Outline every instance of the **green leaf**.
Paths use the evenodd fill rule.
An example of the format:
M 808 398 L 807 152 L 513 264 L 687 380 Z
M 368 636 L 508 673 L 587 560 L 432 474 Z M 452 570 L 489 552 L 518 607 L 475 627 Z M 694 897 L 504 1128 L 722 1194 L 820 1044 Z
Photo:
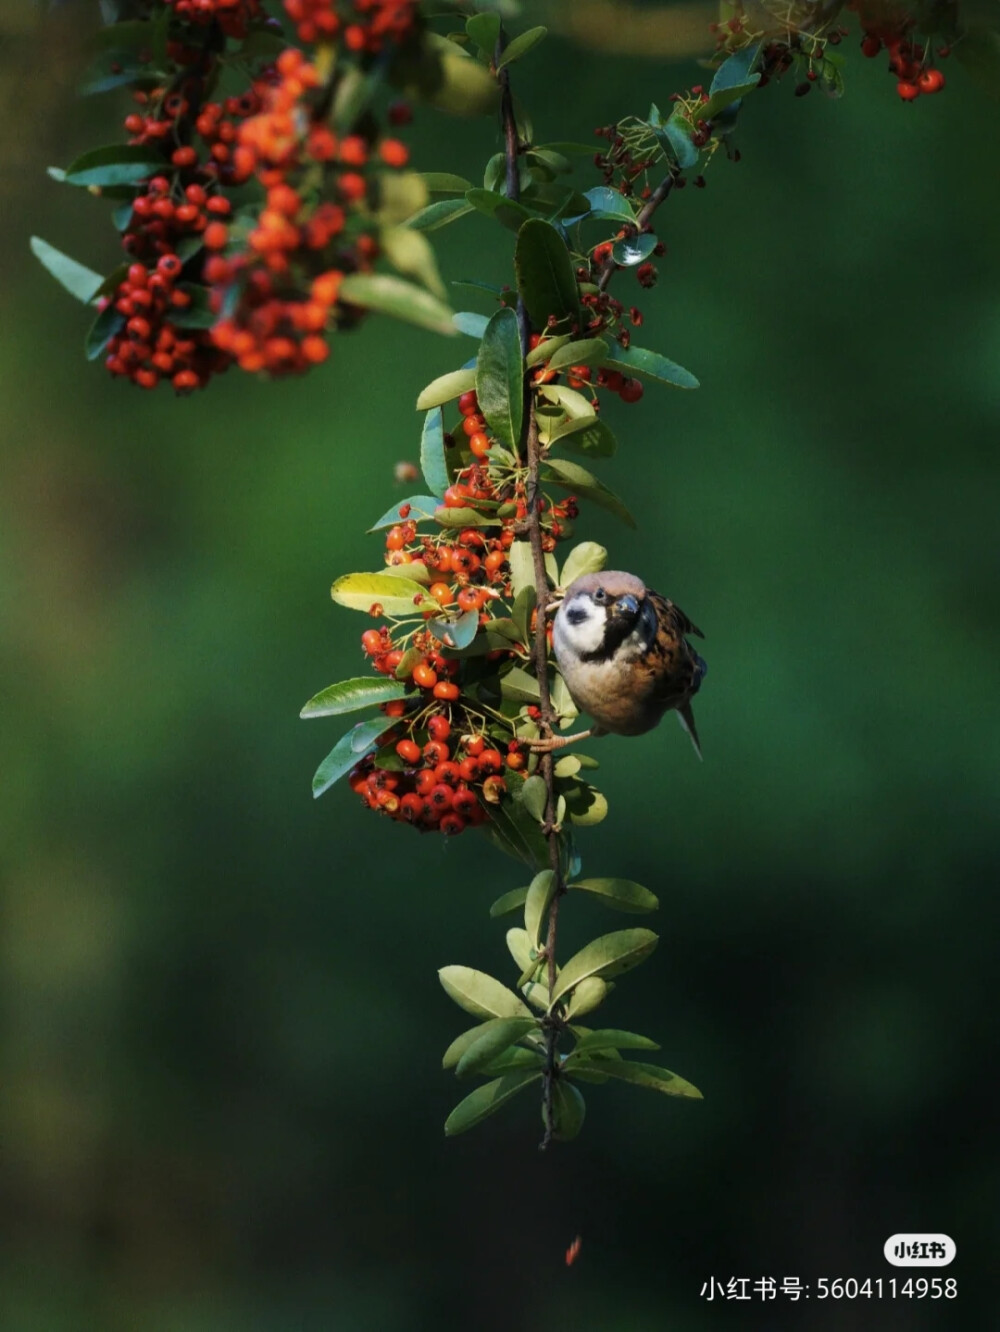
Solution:
M 489 114 L 495 110 L 499 99 L 499 89 L 496 81 L 488 70 L 466 54 L 458 44 L 432 31 L 426 29 L 418 39 L 398 49 L 390 67 L 390 79 L 407 96 L 418 97 L 440 110 L 457 116 Z
M 615 368 L 685 389 L 699 388 L 699 381 L 690 372 L 658 353 L 632 346 L 626 349 L 611 341 L 606 365 Z
M 699 1090 L 690 1083 L 669 1071 L 650 1064 L 602 1058 L 594 1058 L 588 1061 L 588 1067 L 620 1080 L 659 1091 L 665 1094 L 693 1099 L 703 1099 Z
M 392 724 L 387 718 L 381 716 L 358 724 L 342 738 L 320 765 L 313 777 L 312 788 L 313 798 L 319 797 L 377 746 L 379 738 Z
M 514 453 L 518 451 L 523 420 L 523 366 L 518 321 L 515 312 L 503 307 L 492 316 L 482 337 L 475 374 L 475 385 L 479 408 L 495 436 Z
M 435 519 L 442 527 L 453 528 L 499 526 L 501 521 L 498 517 L 481 513 L 474 509 L 462 507 L 454 508 L 440 505 L 435 511 Z
M 525 358 L 525 366 L 530 368 L 550 360 L 559 349 L 572 341 L 571 334 L 562 334 L 552 337 L 545 337 L 533 348 L 527 354 Z
M 442 1067 L 445 1069 L 456 1066 L 462 1056 L 470 1047 L 486 1030 L 511 1019 L 490 1019 L 485 1022 L 480 1023 L 457 1036 L 448 1047 L 442 1059 Z M 525 1019 L 514 1019 L 523 1021 Z
M 581 497 L 586 498 L 615 515 L 633 529 L 636 525 L 634 519 L 618 496 L 583 468 L 574 463 L 561 459 L 550 458 L 546 460 L 545 466 L 549 470 L 547 479 L 566 486 Z
M 526 540 L 514 540 L 507 553 L 508 562 L 511 574 L 511 581 L 515 597 L 524 589 L 530 586 L 534 588 L 534 563 L 530 542 Z
M 521 667 L 515 666 L 501 679 L 501 692 L 504 698 L 535 703 L 539 701 L 539 690 L 538 681 Z
M 648 232 L 640 235 L 619 240 L 614 243 L 612 251 L 612 257 L 615 263 L 621 267 L 635 266 L 642 262 L 650 256 L 658 243 L 658 239 L 655 234 Z
M 91 150 L 76 159 L 66 170 L 64 179 L 66 183 L 82 187 L 96 186 L 101 187 L 132 185 L 144 180 L 164 169 L 168 164 L 162 152 L 148 146 L 118 144 Z
M 506 892 L 491 905 L 489 914 L 491 918 L 498 918 L 519 908 L 526 900 L 528 889 L 523 887 Z
M 331 597 L 337 604 L 367 613 L 374 603 L 382 604 L 384 614 L 388 616 L 405 616 L 419 613 L 420 602 L 414 602 L 415 597 L 426 600 L 425 590 L 420 584 L 408 578 L 382 574 L 358 573 L 343 576 L 335 581 L 331 589 Z
M 642 885 L 628 880 L 613 878 L 592 878 L 578 881 L 569 885 L 570 888 L 577 889 L 593 894 L 607 906 L 631 913 L 642 913 L 658 909 L 659 902 L 656 896 Z
M 443 616 L 428 621 L 426 627 L 438 638 L 448 646 L 459 651 L 469 646 L 475 638 L 479 627 L 479 611 L 471 610 L 452 618 Z
M 699 157 L 699 150 L 692 141 L 693 128 L 687 119 L 674 114 L 665 124 L 663 131 L 680 168 L 688 168 L 697 164 Z
M 586 574 L 600 571 L 605 568 L 608 554 L 607 549 L 595 542 L 586 541 L 576 545 L 570 552 L 563 566 L 560 578 L 560 586 L 566 588 L 577 578 Z
M 499 981 L 483 972 L 464 966 L 452 965 L 439 969 L 439 979 L 448 996 L 460 1007 L 474 1016 L 484 1019 L 493 1018 L 530 1017 L 530 1012 L 519 998 Z
M 498 71 L 513 62 L 523 57 L 547 36 L 547 29 L 543 26 L 537 26 L 526 31 L 515 38 L 508 44 L 496 66 Z
M 88 360 L 95 360 L 103 354 L 112 338 L 122 331 L 125 325 L 125 317 L 115 309 L 114 305 L 110 304 L 98 314 L 87 333 L 85 341 L 85 353 Z
M 565 964 L 557 979 L 553 999 L 557 1000 L 583 980 L 593 976 L 605 979 L 622 973 L 641 963 L 657 946 L 658 936 L 648 929 L 635 928 L 610 933 L 593 941 L 578 952 Z
M 414 231 L 421 232 L 435 231 L 456 220 L 475 211 L 473 207 L 462 198 L 441 200 L 427 205 L 408 217 L 402 225 Z
M 505 938 L 509 952 L 522 974 L 522 980 L 529 980 L 538 969 L 537 959 L 532 957 L 532 948 L 530 939 L 526 931 L 520 927 L 513 927 L 507 930 Z
M 635 211 L 619 191 L 607 186 L 598 186 L 584 192 L 590 206 L 590 216 L 597 219 L 620 220 L 635 223 Z
M 104 279 L 99 274 L 79 263 L 38 237 L 34 236 L 30 239 L 31 251 L 47 270 L 70 294 L 83 303 L 89 303 L 95 296 L 101 287 Z
M 548 401 L 558 405 L 570 418 L 590 421 L 595 419 L 595 409 L 590 399 L 578 391 L 556 384 L 547 384 L 540 387 L 541 396 Z
M 408 520 L 419 521 L 425 518 L 432 518 L 438 503 L 437 497 L 419 495 L 409 497 L 395 504 L 374 524 L 366 531 L 369 533 L 391 527 Z M 409 505 L 409 510 L 405 519 L 399 511 Z
M 607 358 L 608 344 L 602 338 L 593 338 L 570 341 L 555 351 L 548 363 L 550 370 L 561 370 L 565 367 L 576 365 L 601 366 Z
M 573 418 L 558 427 L 550 434 L 548 442 L 550 446 L 558 444 L 563 448 L 586 457 L 612 457 L 617 450 L 617 439 L 604 421 L 592 416 Z
M 491 1022 L 461 1056 L 456 1067 L 456 1076 L 463 1077 L 479 1071 L 529 1032 L 538 1028 L 538 1019 L 531 1017 L 517 1017 Z
M 430 572 L 421 561 L 414 560 L 410 564 L 390 565 L 384 566 L 379 572 L 379 576 L 391 578 L 397 580 L 415 581 L 426 587 L 433 581 Z
M 445 335 L 455 335 L 455 330 L 451 322 L 453 313 L 445 302 L 414 284 L 390 275 L 354 273 L 344 278 L 339 289 L 340 299 L 345 303 L 377 311 Z
M 566 789 L 564 793 L 569 811 L 569 818 L 575 826 L 594 826 L 607 818 L 608 804 L 606 797 L 594 787 L 583 783 L 579 783 Z
M 547 789 L 544 779 L 536 774 L 526 780 L 521 791 L 521 800 L 525 808 L 538 823 L 544 822 L 547 800 Z
M 330 686 L 311 698 L 300 712 L 300 718 L 304 719 L 348 713 L 377 704 L 404 697 L 405 691 L 401 685 L 389 680 L 380 680 L 364 677 L 347 680 Z
M 387 260 L 398 272 L 421 283 L 424 288 L 441 298 L 445 297 L 445 289 L 439 273 L 434 252 L 430 244 L 419 230 L 403 225 L 382 228 L 380 236 L 381 247 Z
M 526 306 L 533 325 L 539 329 L 546 329 L 551 315 L 559 323 L 576 322 L 579 318 L 578 288 L 573 265 L 566 245 L 559 231 L 549 223 L 540 219 L 530 219 L 520 228 L 515 249 L 515 265 L 518 289 Z
M 486 216 L 495 218 L 511 231 L 518 231 L 527 220 L 534 218 L 534 214 L 522 204 L 501 193 L 481 188 L 472 188 L 464 195 L 467 203 Z
M 600 1029 L 587 1032 L 579 1036 L 577 1043 L 567 1062 L 579 1053 L 591 1054 L 596 1051 L 608 1049 L 634 1049 L 657 1050 L 661 1047 L 649 1038 L 635 1033 L 614 1029 Z
M 530 637 L 530 623 L 532 614 L 537 604 L 537 592 L 533 584 L 523 586 L 521 591 L 516 594 L 514 604 L 512 608 L 511 617 L 515 630 L 518 636 L 516 641 L 527 645 Z
M 472 312 L 457 312 L 453 318 L 453 323 L 458 331 L 476 339 L 482 338 L 489 323 L 489 317 L 484 315 Z
M 760 51 L 760 43 L 751 43 L 726 59 L 715 72 L 709 91 L 710 98 L 717 93 L 759 82 L 759 74 L 751 79 L 751 73 Z
M 466 22 L 466 31 L 469 37 L 483 53 L 492 59 L 500 30 L 500 15 L 494 12 L 484 12 L 471 16 Z
M 525 928 L 534 949 L 538 950 L 541 946 L 541 934 L 545 918 L 556 889 L 556 878 L 552 870 L 545 870 L 535 876 L 528 888 L 525 900 Z
M 559 1141 L 571 1141 L 578 1136 L 582 1128 L 585 1116 L 585 1101 L 579 1089 L 570 1082 L 561 1078 L 553 1084 L 552 1104 L 554 1121 L 553 1136 Z
M 542 1077 L 541 1071 L 526 1069 L 521 1071 L 513 1072 L 477 1088 L 459 1103 L 447 1118 L 445 1125 L 445 1136 L 454 1136 L 473 1127 L 498 1109 L 518 1092 Z
M 442 172 L 425 172 L 419 174 L 429 193 L 464 194 L 473 184 L 464 178 L 454 174 Z
M 449 372 L 435 379 L 420 392 L 416 404 L 417 410 L 426 410 L 440 406 L 455 399 L 476 386 L 476 368 L 470 368 Z
M 427 412 L 422 431 L 420 454 L 421 468 L 427 485 L 435 496 L 442 497 L 450 483 L 445 451 L 442 413 L 440 407 L 436 407 Z
M 575 988 L 566 1009 L 566 1016 L 576 1018 L 594 1010 L 603 1002 L 611 988 L 604 980 L 597 976 L 590 976 L 578 983 Z
M 550 691 L 550 697 L 553 709 L 562 720 L 560 729 L 566 729 L 579 714 L 579 710 L 570 693 L 563 676 L 558 671 L 554 673 Z

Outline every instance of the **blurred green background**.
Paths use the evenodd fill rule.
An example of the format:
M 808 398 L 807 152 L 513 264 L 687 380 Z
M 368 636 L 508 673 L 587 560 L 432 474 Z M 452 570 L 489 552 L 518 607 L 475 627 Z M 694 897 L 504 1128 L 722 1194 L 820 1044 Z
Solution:
M 946 93 L 902 106 L 880 61 L 851 60 L 847 99 L 795 98 L 786 84 L 747 104 L 738 166 L 713 165 L 707 191 L 677 194 L 661 219 L 669 249 L 641 338 L 695 370 L 704 386 L 695 394 L 649 389 L 638 407 L 607 407 L 624 447 L 603 473 L 638 515 L 636 534 L 588 512 L 576 528 L 679 602 L 704 629 L 710 674 L 698 702 L 704 766 L 675 725 L 597 748 L 612 816 L 582 844 L 587 871 L 634 877 L 660 894 L 661 950 L 608 1001 L 606 1021 L 657 1035 L 662 1059 L 705 1092 L 692 1106 L 614 1085 L 592 1089 L 583 1139 L 540 1158 L 538 1109 L 529 1096 L 467 1137 L 446 1142 L 440 1127 L 462 1090 L 437 1064 L 465 1020 L 440 991 L 435 968 L 455 961 L 509 974 L 502 924 L 487 921 L 488 903 L 525 876 L 471 834 L 447 844 L 363 814 L 345 786 L 313 804 L 310 774 L 344 728 L 296 716 L 315 690 L 362 670 L 359 619 L 327 599 L 335 574 L 378 565 L 380 544 L 362 530 L 397 495 L 392 466 L 417 453 L 416 391 L 470 346 L 373 319 L 308 380 L 270 384 L 231 374 L 190 400 L 132 391 L 81 358 L 85 316 L 27 254 L 33 232 L 104 271 L 118 261 L 105 205 L 46 180 L 43 168 L 117 136 L 121 99 L 75 100 L 89 15 L 7 0 L 0 63 L 3 321 L 0 330 L 2 625 L 2 1137 L 0 1323 L 6 1332 L 430 1332 L 437 1329 L 701 1332 L 710 1328 L 906 1329 L 987 1327 L 999 1176 L 995 1137 L 998 640 L 995 450 L 1000 419 L 996 108 L 952 61 Z M 576 138 L 697 78 L 696 67 L 609 59 L 554 43 L 517 72 L 541 138 Z M 903 1277 L 881 1255 L 891 1232 L 926 1230 L 956 1238 L 959 1302 L 706 1304 L 698 1293 L 709 1277 Z M 417 114 L 414 165 L 476 176 L 498 142 L 495 126 Z M 509 245 L 475 217 L 438 234 L 445 277 L 505 279 Z M 567 948 L 620 921 L 576 900 L 564 918 Z M 562 1253 L 578 1233 L 583 1253 L 569 1272 Z

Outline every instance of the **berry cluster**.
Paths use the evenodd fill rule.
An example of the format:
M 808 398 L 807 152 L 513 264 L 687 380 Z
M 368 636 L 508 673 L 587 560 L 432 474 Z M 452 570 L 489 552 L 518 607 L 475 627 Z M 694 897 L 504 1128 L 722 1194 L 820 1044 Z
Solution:
M 251 21 L 261 17 L 262 11 L 260 0 L 164 0 L 178 18 L 200 27 L 216 22 L 226 38 L 241 39 L 247 35 Z
M 511 775 L 527 765 L 527 750 L 511 733 L 511 725 L 487 716 L 461 686 L 470 668 L 462 657 L 451 655 L 444 641 L 425 624 L 445 613 L 475 614 L 478 626 L 489 628 L 495 609 L 513 600 L 508 554 L 529 511 L 520 470 L 490 457 L 496 446 L 473 391 L 459 398 L 460 426 L 450 436 L 451 448 L 461 452 L 454 482 L 443 494 L 442 507 L 455 511 L 483 504 L 496 521 L 488 527 L 437 525 L 434 532 L 422 532 L 408 502 L 399 506 L 399 522 L 388 529 L 385 540 L 385 564 L 403 567 L 428 590 L 416 599 L 417 629 L 384 625 L 364 631 L 360 644 L 376 672 L 407 682 L 408 698 L 383 705 L 383 711 L 398 723 L 380 739 L 380 751 L 357 764 L 350 781 L 368 806 L 423 829 L 453 834 L 484 820 L 484 806 L 501 802 Z M 548 552 L 571 533 L 571 523 L 579 511 L 574 497 L 557 502 L 544 495 L 538 499 L 543 548 Z M 485 660 L 492 668 L 507 660 L 528 662 L 530 646 L 510 640 L 486 653 Z M 566 375 L 569 386 L 586 387 L 591 371 L 580 365 Z M 383 608 L 376 603 L 370 612 L 379 619 Z
M 284 0 L 284 9 L 295 26 L 299 40 L 304 43 L 327 42 L 339 37 L 350 52 L 377 55 L 387 43 L 400 44 L 408 38 L 414 29 L 418 0 L 355 0 L 351 3 L 338 3 L 334 0 Z
M 861 42 L 862 53 L 869 58 L 876 58 L 884 48 L 889 54 L 889 71 L 897 80 L 897 92 L 904 101 L 914 101 L 922 94 L 934 94 L 944 88 L 946 80 L 942 72 L 930 63 L 930 47 L 912 39 L 911 33 L 915 22 L 914 18 L 903 11 L 886 11 L 882 9 L 869 16 L 861 4 L 854 3 L 850 7 L 858 9 L 860 21 L 865 34 Z M 939 47 L 938 54 L 943 57 L 949 55 L 949 47 Z

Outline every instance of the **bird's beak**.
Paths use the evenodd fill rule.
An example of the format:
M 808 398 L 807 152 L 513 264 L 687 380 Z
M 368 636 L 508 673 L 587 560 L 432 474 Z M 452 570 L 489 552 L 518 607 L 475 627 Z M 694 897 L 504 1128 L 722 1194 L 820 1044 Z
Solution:
M 626 594 L 616 600 L 615 607 L 618 614 L 631 618 L 637 616 L 639 609 L 639 603 L 635 596 L 631 594 Z

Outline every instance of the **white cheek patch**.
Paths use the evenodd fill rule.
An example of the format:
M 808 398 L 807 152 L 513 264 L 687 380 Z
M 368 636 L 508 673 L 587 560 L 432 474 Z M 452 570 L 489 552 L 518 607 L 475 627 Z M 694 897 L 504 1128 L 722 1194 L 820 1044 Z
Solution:
M 649 648 L 649 641 L 641 622 L 623 642 L 618 650 L 623 659 L 631 660 L 637 657 L 645 655 Z
M 599 651 L 603 647 L 606 624 L 606 616 L 604 611 L 594 606 L 590 599 L 584 596 L 579 596 L 561 606 L 554 623 L 554 646 L 557 654 L 564 653 L 579 656 Z M 586 611 L 586 618 L 578 623 L 572 623 L 567 614 L 571 609 L 575 612 Z

